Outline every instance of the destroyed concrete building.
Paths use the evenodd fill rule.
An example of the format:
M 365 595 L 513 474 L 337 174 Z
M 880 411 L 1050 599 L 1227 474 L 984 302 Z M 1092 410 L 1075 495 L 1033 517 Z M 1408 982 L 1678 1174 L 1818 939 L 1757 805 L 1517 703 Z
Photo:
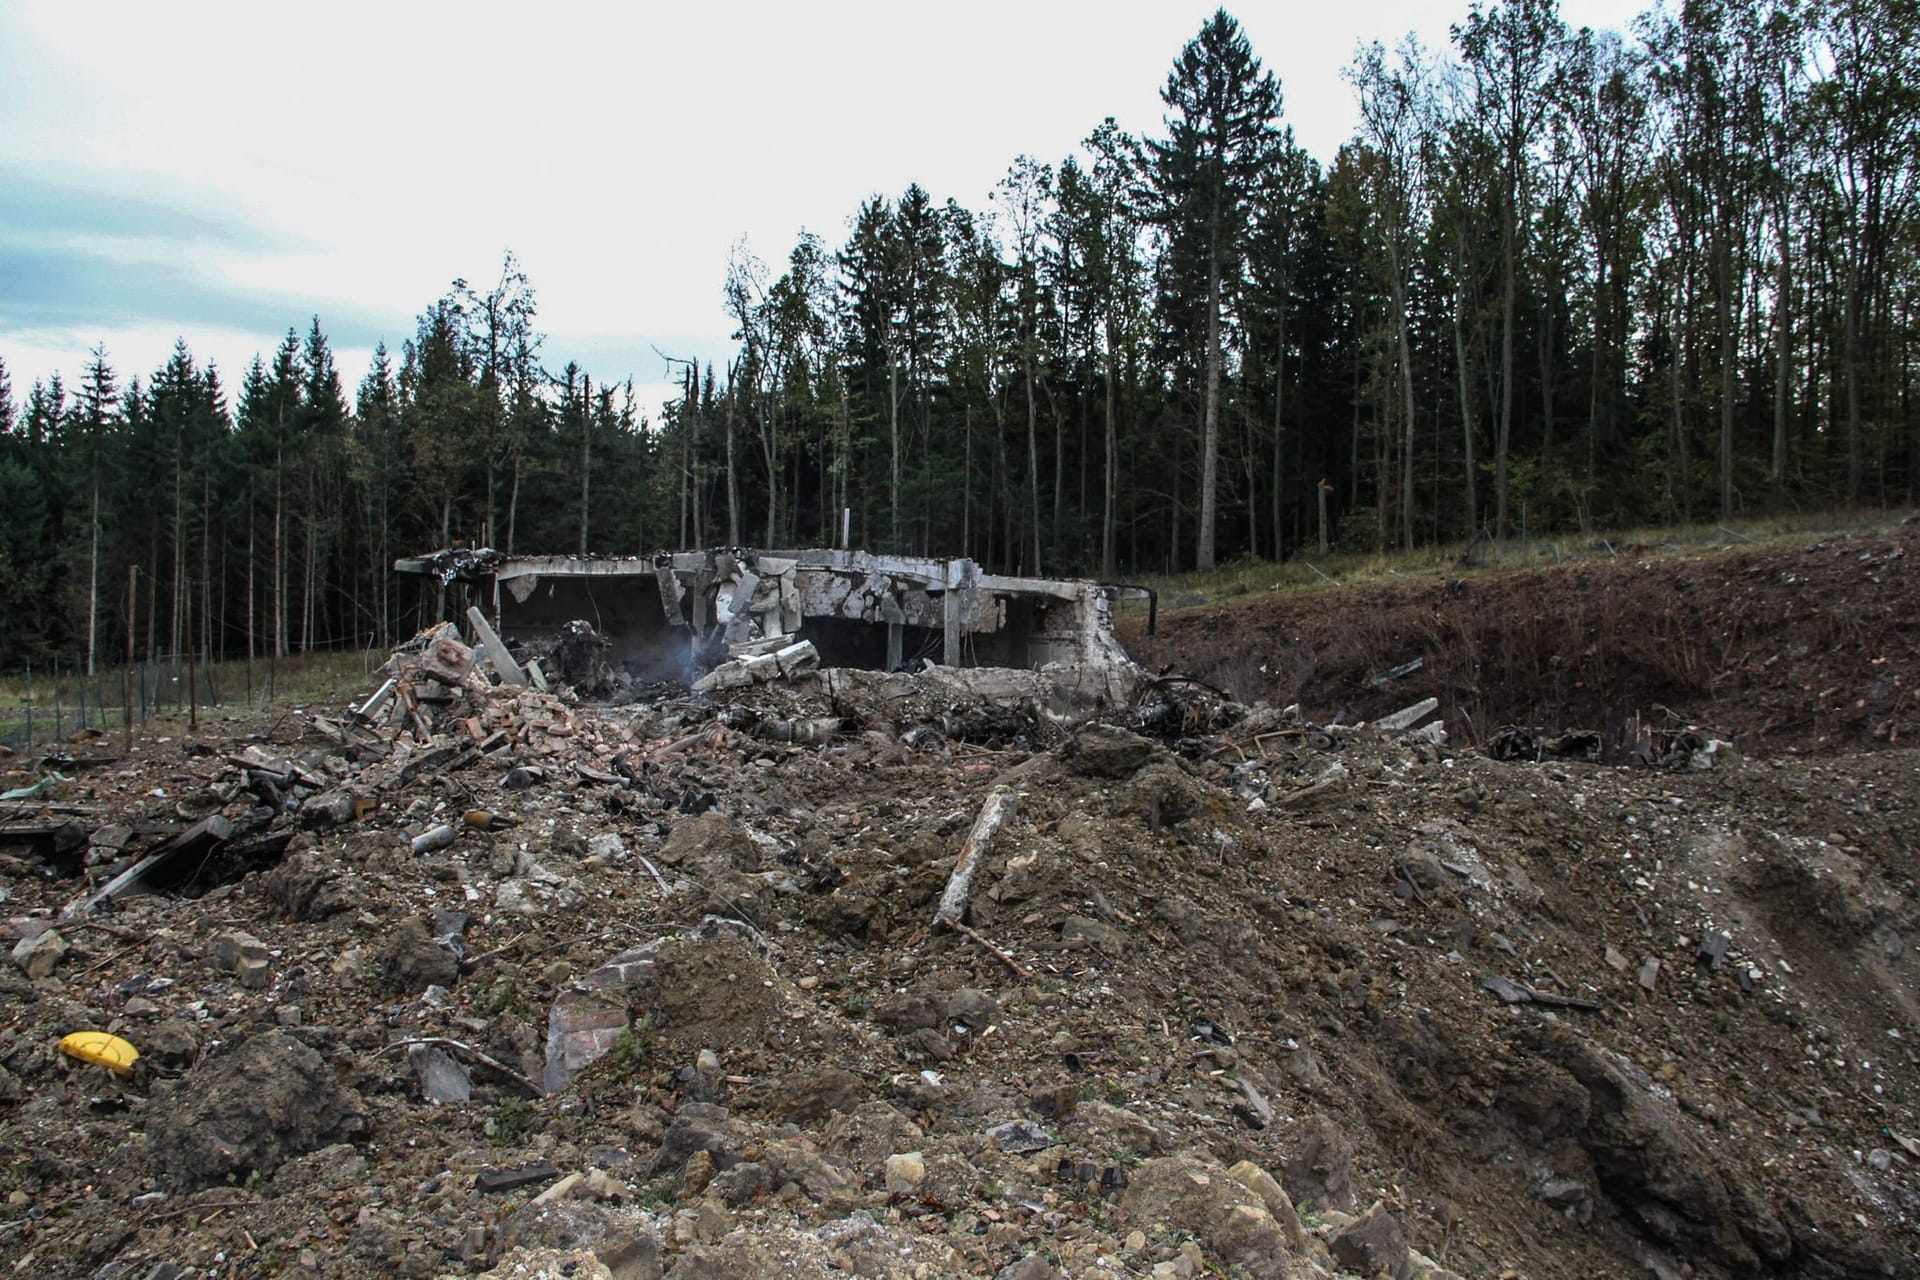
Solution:
M 897 673 L 922 667 L 1011 669 L 1045 673 L 1054 688 L 1082 701 L 1124 701 L 1131 693 L 1137 670 L 1114 635 L 1109 607 L 1113 598 L 1152 596 L 1142 587 L 990 574 L 970 559 L 897 556 L 828 549 L 780 551 L 724 548 L 643 556 L 512 556 L 489 550 L 452 549 L 396 561 L 395 569 L 465 585 L 508 649 L 551 646 L 587 623 L 609 664 L 637 680 L 683 682 L 710 689 L 787 674 L 789 664 Z

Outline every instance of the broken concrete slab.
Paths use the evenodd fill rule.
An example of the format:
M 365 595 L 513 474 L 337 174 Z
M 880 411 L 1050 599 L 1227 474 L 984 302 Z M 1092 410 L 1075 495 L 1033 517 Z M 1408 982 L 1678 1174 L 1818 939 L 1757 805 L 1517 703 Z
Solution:
M 470 1100 L 473 1089 L 471 1075 L 465 1067 L 440 1047 L 428 1045 L 413 1045 L 408 1050 L 408 1059 L 425 1098 L 434 1103 L 462 1103 Z
M 116 877 L 82 902 L 68 908 L 66 915 L 84 914 L 93 910 L 103 903 L 135 894 L 155 891 L 155 882 L 184 871 L 184 864 L 213 852 L 226 844 L 233 835 L 233 824 L 217 813 L 195 824 Z
M 1123 699 L 1130 690 L 1135 668 L 1112 633 L 1110 601 L 1117 589 L 1092 582 L 988 574 L 971 560 L 882 555 L 820 548 L 771 552 L 727 548 L 639 557 L 454 555 L 447 553 L 396 560 L 397 570 L 463 578 L 499 607 L 497 640 L 532 642 L 580 617 L 591 617 L 613 643 L 609 661 L 639 678 L 682 679 L 689 660 L 716 642 L 737 647 L 788 635 L 816 643 L 822 665 L 894 670 L 913 653 L 939 652 L 945 664 L 1045 669 L 1056 663 L 1077 683 L 1091 670 L 1119 680 L 1104 696 Z M 719 675 L 708 690 L 742 687 L 733 675 Z M 489 656 L 507 652 L 475 627 Z
M 518 686 L 527 685 L 528 679 L 526 673 L 508 651 L 507 646 L 476 605 L 468 609 L 467 616 L 477 638 L 485 647 L 487 656 L 504 684 Z
M 1384 732 L 1399 732 L 1411 729 L 1427 716 L 1439 708 L 1438 697 L 1428 697 L 1374 721 L 1373 727 Z

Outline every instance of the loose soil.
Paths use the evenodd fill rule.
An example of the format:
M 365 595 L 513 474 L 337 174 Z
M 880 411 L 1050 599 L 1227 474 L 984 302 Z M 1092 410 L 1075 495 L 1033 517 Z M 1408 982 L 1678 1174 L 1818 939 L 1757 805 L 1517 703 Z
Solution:
M 128 830 L 121 862 L 206 815 L 246 816 L 241 748 L 296 761 L 373 804 L 272 818 L 284 846 L 178 890 L 63 921 L 86 882 L 21 845 L 0 866 L 16 960 L 0 974 L 0 1251 L 23 1276 L 1007 1276 L 1907 1276 L 1920 1252 L 1919 896 L 1916 529 L 1881 536 L 1680 560 L 1618 559 L 1448 583 L 1234 600 L 1170 614 L 1129 648 L 1233 694 L 1177 680 L 1089 725 L 1032 705 L 987 714 L 784 687 L 600 709 L 519 695 L 502 722 L 541 724 L 500 757 L 343 747 L 337 713 L 217 722 L 199 739 L 152 737 L 47 798 Z M 624 1029 L 558 1092 L 542 1094 L 556 998 L 587 991 Z M 964 935 L 932 921 L 972 821 L 995 786 L 1017 792 L 1017 814 L 982 855 Z M 58 1051 L 73 1030 L 112 1030 L 143 1053 L 126 1079 Z M 846 721 L 832 740 L 801 746 L 752 737 L 753 725 L 826 711 Z M 1358 727 L 1431 695 L 1449 741 Z M 426 1047 L 457 1061 L 471 1097 L 429 1102 Z M 406 841 L 449 819 L 453 842 L 415 854 Z M 1532 749 L 1484 752 L 1512 726 Z M 68 950 L 33 959 L 50 924 Z
M 1523 571 L 1478 570 L 1454 580 L 1318 590 L 1263 598 L 1256 592 L 1170 614 L 1151 637 L 1138 617 L 1121 624 L 1130 653 L 1149 668 L 1165 665 L 1218 683 L 1243 700 L 1301 704 L 1309 714 L 1336 720 L 1365 719 L 1432 695 L 1457 743 L 1482 744 L 1505 725 L 1601 732 L 1608 758 L 1627 758 L 1640 730 L 1686 724 L 1705 726 L 1752 754 L 1819 753 L 1900 745 L 1920 730 L 1920 521 L 1919 517 L 1886 534 L 1841 536 L 1794 548 L 1765 547 L 1649 557 L 1645 548 L 1624 547 L 1603 558 Z M 1376 682 L 1376 678 L 1416 659 L 1423 665 L 1413 674 Z

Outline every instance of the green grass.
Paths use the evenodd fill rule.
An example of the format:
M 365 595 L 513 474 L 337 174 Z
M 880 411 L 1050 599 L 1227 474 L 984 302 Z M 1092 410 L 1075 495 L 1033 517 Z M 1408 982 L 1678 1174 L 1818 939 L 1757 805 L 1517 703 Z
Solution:
M 371 671 L 384 661 L 387 653 L 348 650 L 294 655 L 271 664 L 262 658 L 253 660 L 250 686 L 246 659 L 218 662 L 195 669 L 194 680 L 201 711 L 341 704 L 370 689 Z M 86 724 L 119 733 L 124 703 L 124 668 L 112 666 L 85 680 Z M 28 719 L 29 682 L 24 668 L 0 674 L 0 741 L 19 750 L 25 742 Z M 54 740 L 56 724 L 56 688 L 51 664 L 35 664 L 31 682 L 32 737 L 36 750 Z M 167 665 L 159 680 L 158 706 L 147 706 L 148 722 L 155 726 L 188 724 L 186 668 Z M 79 679 L 76 668 L 63 666 L 58 684 L 58 730 L 62 738 L 78 728 Z M 142 714 L 138 687 L 134 693 L 136 725 Z
M 1282 562 L 1242 556 L 1211 571 L 1139 576 L 1134 581 L 1157 590 L 1162 613 L 1192 607 L 1218 607 L 1276 592 L 1296 594 L 1393 582 L 1445 580 L 1588 559 L 1631 555 L 1640 560 L 1758 546 L 1791 547 L 1842 535 L 1885 532 L 1908 513 L 1903 509 L 1813 512 L 1736 521 L 1633 528 L 1583 534 L 1576 531 L 1544 537 L 1512 537 L 1502 546 L 1457 542 L 1418 547 L 1411 551 L 1363 551 L 1334 547 L 1323 555 L 1311 546 L 1299 549 Z M 1121 601 L 1115 604 L 1116 617 L 1146 616 L 1144 601 Z

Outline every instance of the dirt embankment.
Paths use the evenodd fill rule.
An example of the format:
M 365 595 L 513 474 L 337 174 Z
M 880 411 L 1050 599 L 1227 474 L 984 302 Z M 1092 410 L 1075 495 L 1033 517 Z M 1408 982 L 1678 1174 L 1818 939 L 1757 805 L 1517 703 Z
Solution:
M 946 688 L 889 699 L 880 682 L 830 693 L 812 677 L 707 701 L 679 696 L 610 709 L 489 687 L 463 667 L 414 683 L 378 733 L 335 713 L 226 724 L 199 741 L 148 739 L 6 820 L 71 836 L 9 843 L 0 870 L 11 956 L 0 975 L 0 1253 L 29 1275 L 760 1277 L 1368 1277 L 1904 1277 L 1920 1254 L 1919 758 L 1908 745 L 1915 656 L 1907 532 L 1811 550 L 1553 570 L 1358 599 L 1334 596 L 1177 615 L 1145 650 L 1249 696 L 1303 704 L 1303 721 L 1170 685 L 1099 723 L 1065 724 L 1037 700 L 970 708 Z M 1688 754 L 1669 770 L 1560 758 L 1494 759 L 1469 745 L 1493 723 L 1607 730 L 1661 704 L 1749 749 Z M 934 923 L 969 832 L 997 788 L 1012 810 L 978 855 L 961 931 Z M 1427 696 L 1442 699 L 1453 741 L 1336 727 Z M 162 849 L 192 865 L 105 910 L 62 912 Z M 61 1052 L 63 1035 L 111 1031 L 142 1055 L 125 1077 Z M 1422 670 L 1375 687 L 1370 677 L 1418 655 Z
M 1437 697 L 1456 743 L 1483 744 L 1502 726 L 1598 731 L 1610 758 L 1629 758 L 1643 729 L 1697 723 L 1754 754 L 1856 750 L 1914 741 L 1920 724 L 1920 520 L 1885 534 L 1841 537 L 1793 549 L 1761 548 L 1650 558 L 1624 547 L 1613 557 L 1526 571 L 1485 571 L 1444 583 L 1337 588 L 1263 599 L 1253 595 L 1168 615 L 1151 638 L 1138 618 L 1122 623 L 1128 649 L 1151 668 L 1167 664 L 1218 683 L 1242 699 L 1301 704 L 1310 716 L 1362 720 L 1429 696 Z M 1418 658 L 1418 671 L 1376 683 L 1374 679 Z

